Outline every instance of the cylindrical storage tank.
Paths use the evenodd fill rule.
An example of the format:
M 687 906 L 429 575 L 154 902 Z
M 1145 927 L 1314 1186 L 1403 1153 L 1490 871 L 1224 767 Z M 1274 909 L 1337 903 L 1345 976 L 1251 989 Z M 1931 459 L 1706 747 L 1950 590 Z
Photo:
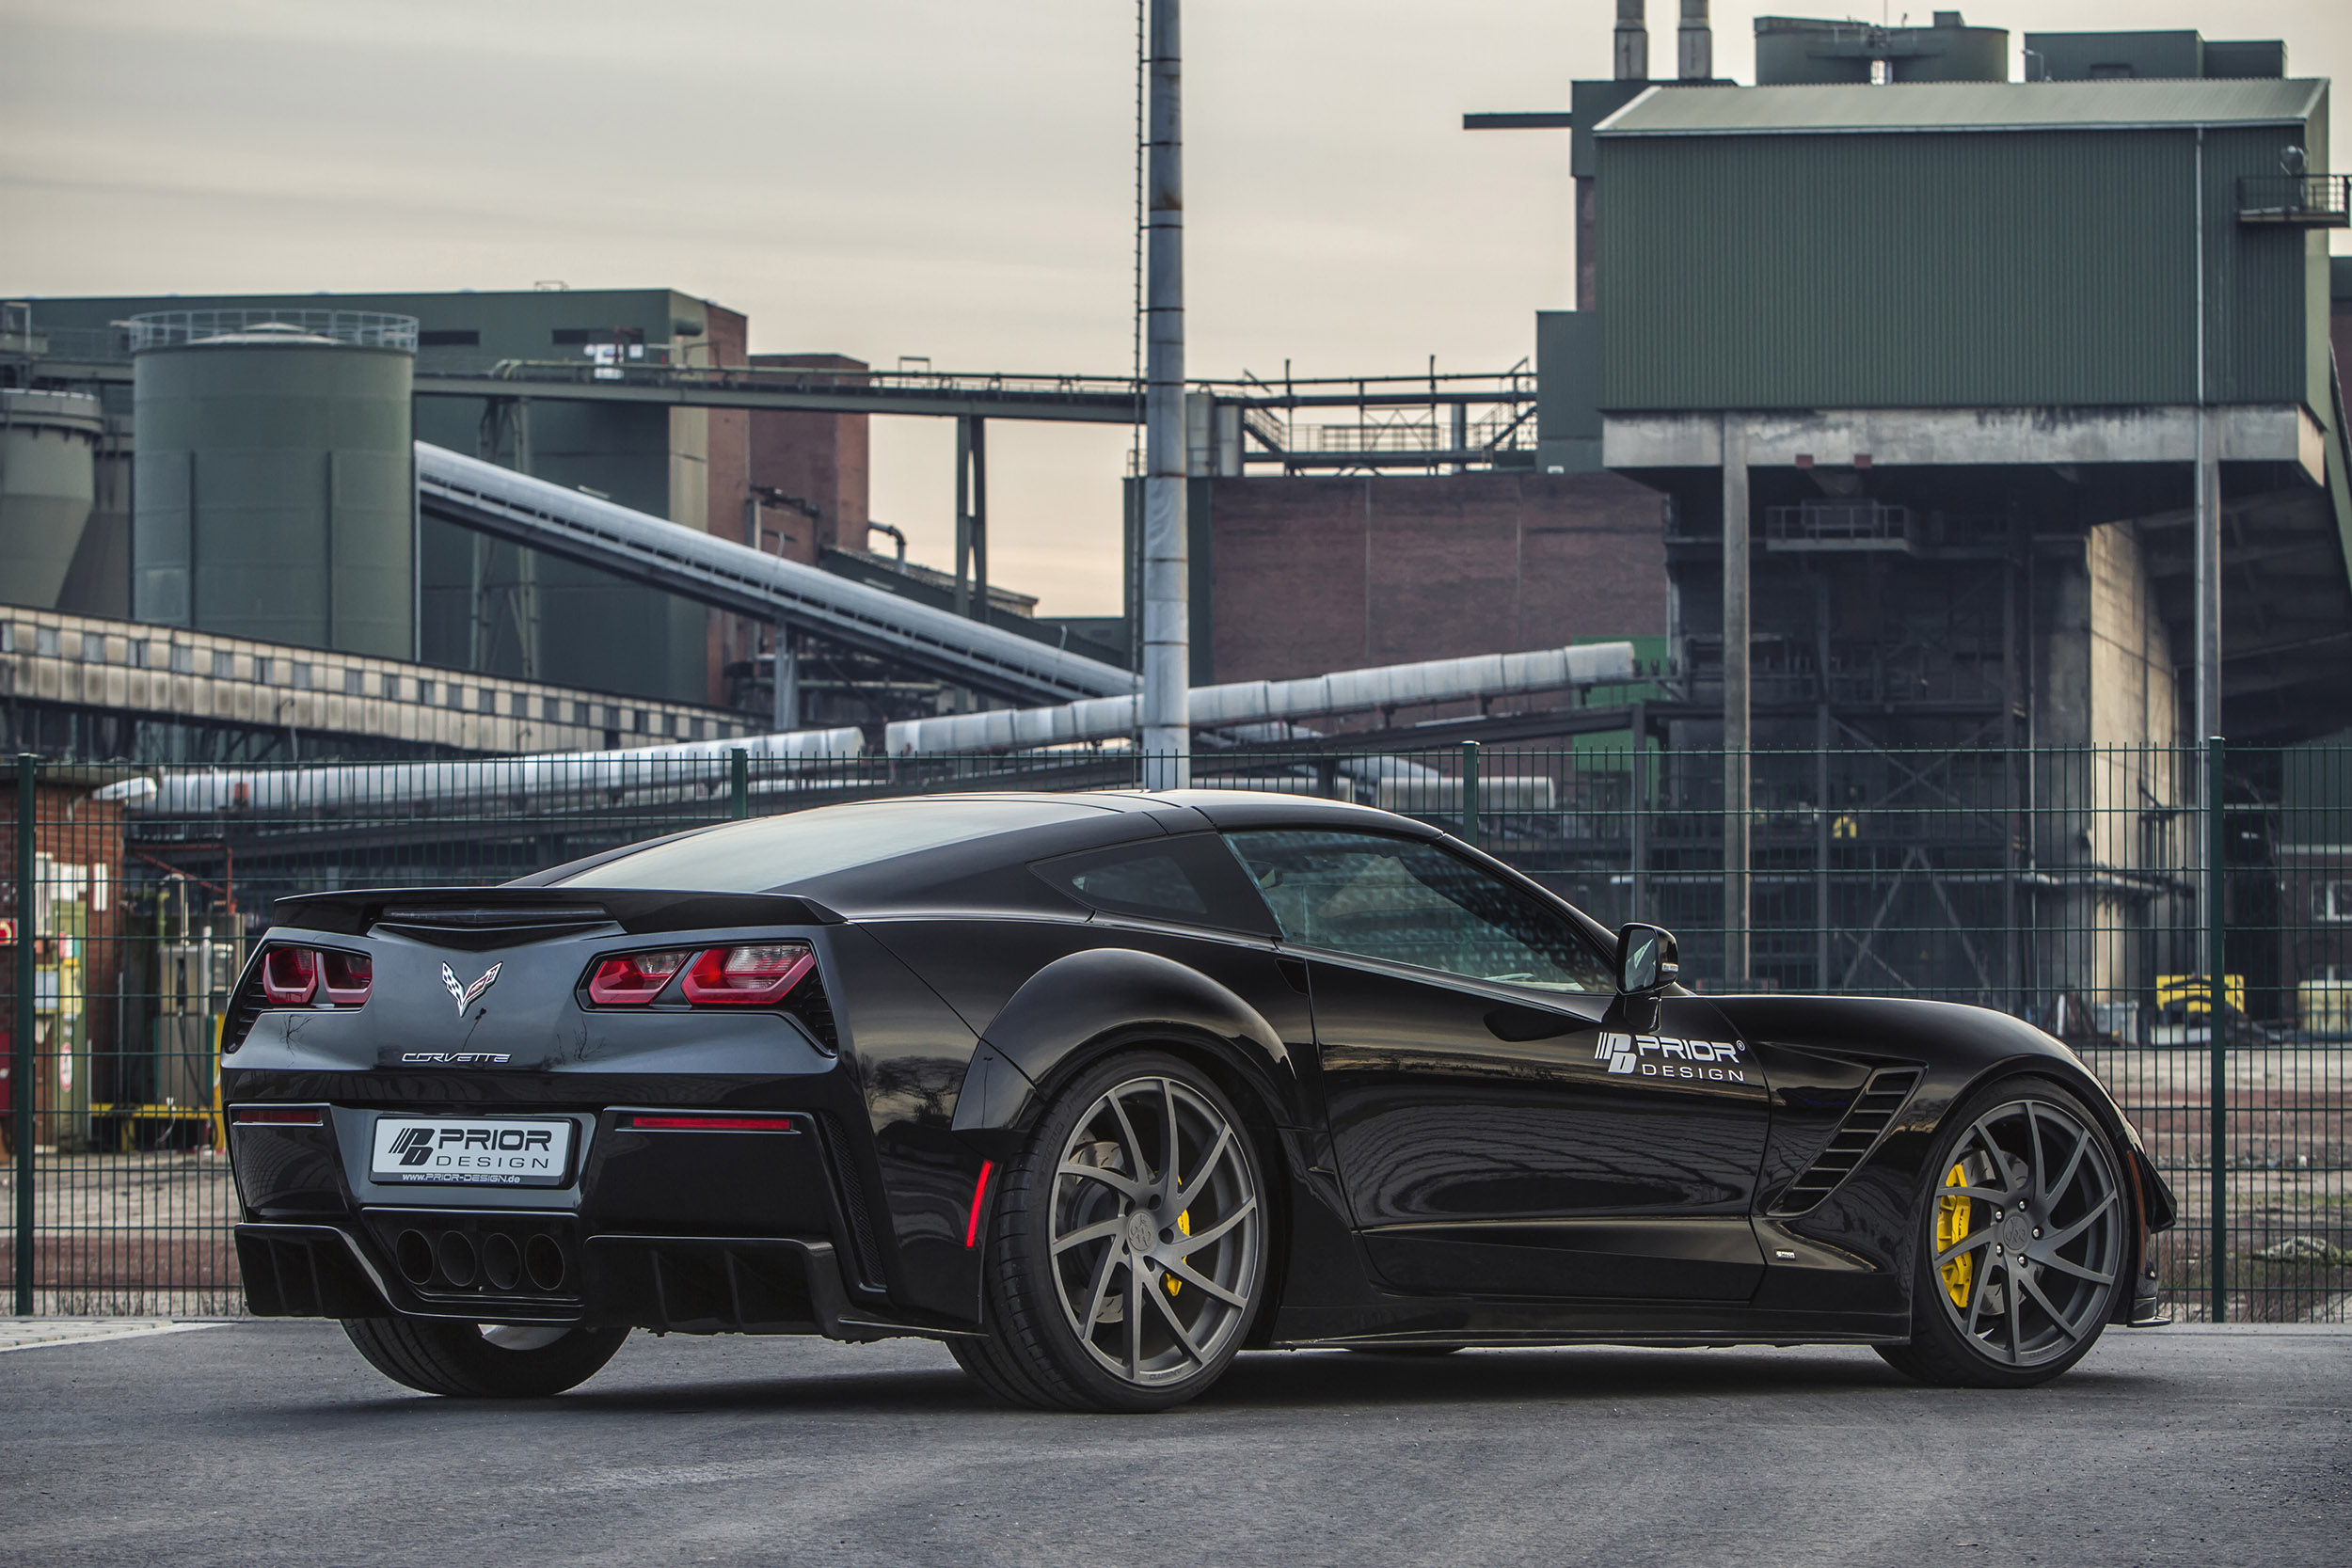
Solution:
M 412 657 L 414 602 L 412 385 L 416 318 L 348 310 L 218 310 L 160 312 L 133 318 L 135 464 L 133 542 L 133 616 L 143 622 L 381 657 Z
M 100 400 L 79 393 L 0 388 L 0 601 L 54 610 L 93 505 L 95 452 L 104 427 Z

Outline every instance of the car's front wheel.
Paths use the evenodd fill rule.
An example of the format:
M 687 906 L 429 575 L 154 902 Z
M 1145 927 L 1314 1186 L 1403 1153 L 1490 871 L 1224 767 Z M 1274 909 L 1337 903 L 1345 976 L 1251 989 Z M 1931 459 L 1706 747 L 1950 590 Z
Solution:
M 1211 1077 L 1174 1055 L 1155 1052 L 1120 1053 L 1081 1074 L 1052 1101 L 1028 1149 L 1005 1170 L 989 1232 L 984 1338 L 952 1344 L 959 1361 L 999 1398 L 1046 1407 L 1139 1412 L 1168 1408 L 1198 1396 L 1225 1371 L 1248 1334 L 1265 1287 L 1269 1231 L 1257 1148 L 1231 1101 Z
M 1981 1090 L 1947 1120 L 1915 1218 L 1918 1260 L 1914 1272 L 1913 1337 L 1908 1345 L 1880 1347 L 1889 1364 L 1923 1382 L 1951 1386 L 2018 1387 L 2043 1383 L 2067 1370 L 2087 1354 L 2111 1315 L 2128 1266 L 2130 1207 L 2116 1150 L 2090 1110 L 2072 1092 L 2042 1079 L 2016 1079 Z
M 590 1378 L 612 1359 L 627 1338 L 628 1329 L 546 1325 L 504 1325 L 397 1318 L 342 1319 L 342 1326 L 354 1345 L 370 1363 L 391 1380 L 423 1392 L 454 1397 L 516 1399 L 547 1397 L 568 1390 Z

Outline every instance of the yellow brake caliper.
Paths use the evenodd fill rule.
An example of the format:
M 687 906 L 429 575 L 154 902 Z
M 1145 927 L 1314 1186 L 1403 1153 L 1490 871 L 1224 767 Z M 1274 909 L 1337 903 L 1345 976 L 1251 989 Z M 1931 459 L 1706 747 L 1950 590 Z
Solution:
M 1973 1227 L 1973 1200 L 1967 1196 L 1947 1193 L 1939 1196 L 1935 1227 L 1935 1246 L 1939 1254 L 1967 1238 Z M 1941 1276 L 1954 1305 L 1964 1309 L 1968 1306 L 1976 1259 L 1972 1252 L 1953 1257 L 1941 1266 Z M 1968 1185 L 1963 1166 L 1956 1163 L 1945 1176 L 1944 1185 L 1950 1189 Z
M 1182 1287 L 1181 1281 L 1171 1273 L 1163 1273 L 1163 1281 L 1171 1299 L 1177 1296 Z M 1191 1233 L 1188 1210 L 1179 1215 L 1177 1226 L 1181 1233 L 1188 1237 Z

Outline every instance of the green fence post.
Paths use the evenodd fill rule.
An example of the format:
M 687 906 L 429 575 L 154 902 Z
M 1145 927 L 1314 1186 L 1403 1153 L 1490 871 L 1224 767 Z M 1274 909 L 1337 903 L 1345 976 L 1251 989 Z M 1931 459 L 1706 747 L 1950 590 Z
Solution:
M 11 1060 L 15 1188 L 14 1309 L 18 1317 L 34 1314 L 35 1055 L 34 1051 L 36 822 L 38 758 L 29 752 L 18 756 L 16 807 L 16 987 Z
M 739 747 L 730 751 L 730 816 L 734 819 L 746 819 L 750 815 L 748 751 Z
M 2221 736 L 2212 736 L 2206 741 L 2206 895 L 2203 937 L 2207 982 L 2210 1066 L 2210 1219 L 2209 1265 L 2212 1322 L 2227 1322 L 2228 1258 L 2228 1177 L 2226 1157 L 2227 1057 L 2225 1007 L 2227 996 L 2224 928 L 2226 838 L 2223 803 L 2225 744 Z
M 1474 847 L 1479 847 L 1481 838 L 1480 813 L 1480 742 L 1465 740 L 1462 744 L 1461 766 L 1461 812 L 1460 835 L 1464 842 Z

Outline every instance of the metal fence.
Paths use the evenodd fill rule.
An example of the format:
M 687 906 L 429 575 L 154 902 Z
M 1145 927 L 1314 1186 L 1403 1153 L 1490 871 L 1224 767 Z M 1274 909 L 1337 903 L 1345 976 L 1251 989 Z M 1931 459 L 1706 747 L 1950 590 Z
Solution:
M 1606 740 L 1373 752 L 1328 738 L 1288 750 L 1197 755 L 1194 783 L 1356 800 L 1436 822 L 1518 866 L 1607 922 L 1651 919 L 1679 933 L 1686 977 L 1703 990 L 1754 988 L 1925 996 L 1988 1006 L 2031 1020 L 2074 1046 L 2124 1103 L 2184 1202 L 2183 1224 L 2162 1243 L 2161 1284 L 2178 1315 L 2259 1321 L 2352 1321 L 2352 747 L 1771 751 L 1752 753 L 1746 878 L 1725 877 L 1723 753 L 1628 746 Z M 881 796 L 944 790 L 1134 788 L 1143 759 L 1116 747 L 1019 756 L 650 759 L 628 768 L 485 763 L 166 771 L 19 760 L 0 861 L 0 1021 L 8 1030 L 6 1282 L 20 1313 L 215 1313 L 240 1309 L 218 1084 L 219 1024 L 241 965 L 281 894 L 349 887 L 493 883 L 577 856 L 701 823 Z

